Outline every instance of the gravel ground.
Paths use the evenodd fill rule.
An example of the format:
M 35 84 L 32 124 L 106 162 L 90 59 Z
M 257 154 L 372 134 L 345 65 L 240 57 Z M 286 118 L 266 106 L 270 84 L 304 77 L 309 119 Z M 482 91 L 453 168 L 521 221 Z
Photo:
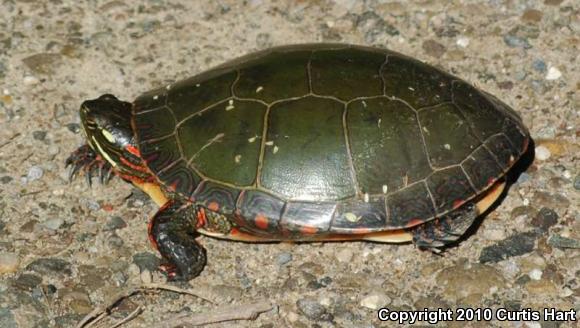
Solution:
M 157 207 L 146 197 L 118 179 L 89 189 L 81 179 L 69 185 L 63 160 L 84 141 L 79 133 L 78 105 L 84 100 L 109 92 L 129 101 L 146 90 L 184 78 L 247 52 L 288 43 L 317 42 L 346 42 L 390 48 L 443 68 L 498 96 L 519 111 L 536 142 L 536 160 L 511 188 L 509 194 L 468 239 L 440 257 L 405 244 L 401 246 L 367 243 L 259 244 L 253 245 L 202 238 L 210 259 L 202 275 L 185 286 L 220 305 L 169 292 L 139 294 L 125 300 L 98 327 L 108 327 L 141 306 L 144 312 L 123 327 L 147 327 L 181 314 L 210 313 L 230 304 L 245 304 L 266 298 L 277 306 L 255 320 L 213 325 L 222 327 L 363 327 L 392 326 L 378 321 L 376 309 L 382 306 L 400 310 L 472 307 L 540 310 L 547 307 L 580 311 L 580 250 L 579 89 L 578 57 L 580 4 L 576 0 L 466 1 L 302 0 L 141 1 L 1 0 L 0 13 L 0 327 L 72 327 L 89 312 L 115 295 L 143 282 L 164 283 L 164 277 L 154 270 L 159 262 L 146 237 L 146 223 Z M 577 327 L 577 322 L 494 322 L 490 324 L 499 327 Z M 443 327 L 462 327 L 466 324 L 457 321 L 438 324 Z M 486 327 L 491 323 L 471 322 L 467 326 Z

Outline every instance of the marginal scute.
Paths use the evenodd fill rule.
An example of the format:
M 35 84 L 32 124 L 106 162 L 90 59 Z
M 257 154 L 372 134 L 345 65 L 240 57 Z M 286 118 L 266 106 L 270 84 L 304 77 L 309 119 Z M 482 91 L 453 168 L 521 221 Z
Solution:
M 203 181 L 191 196 L 191 198 L 199 204 L 207 208 L 214 210 L 216 210 L 211 207 L 218 206 L 219 213 L 228 215 L 234 213 L 236 206 L 236 201 L 241 190 L 226 186 L 210 181 Z
M 446 103 L 441 105 L 423 110 L 418 113 L 427 149 L 431 163 L 435 168 L 440 167 L 444 167 L 458 164 L 465 159 L 466 155 L 470 153 L 478 147 L 481 143 L 472 133 L 469 125 L 458 110 L 456 106 L 451 103 Z
M 467 177 L 464 173 L 460 166 L 455 166 L 434 172 L 427 180 L 427 184 L 435 201 L 436 211 L 437 214 L 442 214 L 455 208 L 467 200 L 466 198 L 475 194 L 475 190 L 473 190 Z
M 386 64 L 381 68 L 381 75 L 385 82 L 385 94 L 391 97 L 395 97 L 404 101 L 414 108 L 417 109 L 424 107 L 433 106 L 452 100 L 452 92 L 451 92 L 453 77 L 436 68 L 423 63 L 417 60 L 397 54 L 388 56 Z
M 371 99 L 358 100 L 349 104 L 347 110 L 347 126 L 354 168 L 360 189 L 371 194 L 377 194 L 384 193 L 385 185 L 389 193 L 395 192 L 407 185 L 423 179 L 432 172 L 421 138 L 421 130 L 414 111 L 401 101 L 391 100 L 385 97 L 379 97 Z
M 357 200 L 346 201 L 339 204 L 330 228 L 330 232 L 347 234 L 360 232 L 363 229 L 368 232 L 387 230 L 387 215 L 385 205 L 385 200 L 383 196 L 372 197 L 368 202 Z
M 424 183 L 419 182 L 397 192 L 387 196 L 387 209 L 389 213 L 388 218 L 389 216 L 388 226 L 393 227 L 402 227 L 413 226 L 424 222 L 434 217 L 435 215 L 433 204 L 428 191 Z
M 484 189 L 494 182 L 497 178 L 501 176 L 502 171 L 493 155 L 482 145 L 471 154 L 462 164 L 462 166 L 478 192 Z
M 492 136 L 485 143 L 486 147 L 494 154 L 503 170 L 507 170 L 508 168 L 512 166 L 514 160 L 519 157 L 521 150 L 517 149 L 503 133 Z
M 284 205 L 284 201 L 261 191 L 255 190 L 243 190 L 238 199 L 236 206 L 236 223 L 241 227 L 254 232 L 261 233 L 265 231 L 276 234 L 279 233 L 279 225 Z M 264 221 L 268 224 L 264 227 Z
M 336 207 L 336 202 L 326 203 L 300 202 L 288 202 L 282 217 L 280 226 L 282 230 L 292 233 L 299 233 L 303 227 L 313 227 L 320 231 L 328 231 L 332 217 L 332 215 Z

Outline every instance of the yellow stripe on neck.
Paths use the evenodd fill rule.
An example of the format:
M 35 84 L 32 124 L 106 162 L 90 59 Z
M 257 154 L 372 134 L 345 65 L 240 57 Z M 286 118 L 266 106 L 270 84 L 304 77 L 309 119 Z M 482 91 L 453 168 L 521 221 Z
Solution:
M 112 159 L 103 149 L 97 141 L 95 137 L 93 135 L 92 137 L 92 141 L 93 139 L 94 143 L 98 149 L 99 153 L 100 154 L 114 167 L 118 166 L 116 165 L 118 164 L 114 161 Z

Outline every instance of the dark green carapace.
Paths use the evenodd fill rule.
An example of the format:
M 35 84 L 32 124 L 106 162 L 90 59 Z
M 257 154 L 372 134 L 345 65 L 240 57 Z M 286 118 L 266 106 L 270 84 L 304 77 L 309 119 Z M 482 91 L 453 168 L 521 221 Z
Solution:
M 420 229 L 413 239 L 421 246 L 439 247 L 456 240 L 477 215 L 475 205 L 527 150 L 529 133 L 516 113 L 494 97 L 436 68 L 388 50 L 348 45 L 318 44 L 279 47 L 245 56 L 188 79 L 145 93 L 132 104 L 130 145 L 141 162 L 135 164 L 149 174 L 149 181 L 158 185 L 172 205 L 165 206 L 150 232 L 178 217 L 187 217 L 194 230 L 235 239 L 248 240 L 251 234 L 259 240 L 318 240 L 388 231 Z M 133 175 L 126 168 L 122 176 L 130 180 Z M 128 166 L 112 163 L 117 171 Z

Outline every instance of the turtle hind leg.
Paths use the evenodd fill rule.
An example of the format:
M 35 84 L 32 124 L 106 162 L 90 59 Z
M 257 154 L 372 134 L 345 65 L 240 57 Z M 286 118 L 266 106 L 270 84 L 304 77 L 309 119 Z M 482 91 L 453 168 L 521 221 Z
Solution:
M 194 239 L 197 237 L 196 228 L 196 211 L 190 204 L 183 204 L 173 201 L 169 201 L 162 207 L 159 210 L 151 220 L 148 229 L 150 239 L 155 248 L 159 251 L 162 256 L 165 263 L 160 268 L 167 276 L 170 281 L 182 280 L 187 281 L 195 277 L 200 274 L 204 267 L 206 262 L 206 254 L 204 248 Z
M 479 215 L 479 211 L 474 203 L 468 203 L 453 212 L 419 226 L 412 231 L 413 235 L 413 242 L 421 249 L 428 249 L 435 253 L 439 253 L 445 248 L 457 242 L 466 232 L 472 225 Z

